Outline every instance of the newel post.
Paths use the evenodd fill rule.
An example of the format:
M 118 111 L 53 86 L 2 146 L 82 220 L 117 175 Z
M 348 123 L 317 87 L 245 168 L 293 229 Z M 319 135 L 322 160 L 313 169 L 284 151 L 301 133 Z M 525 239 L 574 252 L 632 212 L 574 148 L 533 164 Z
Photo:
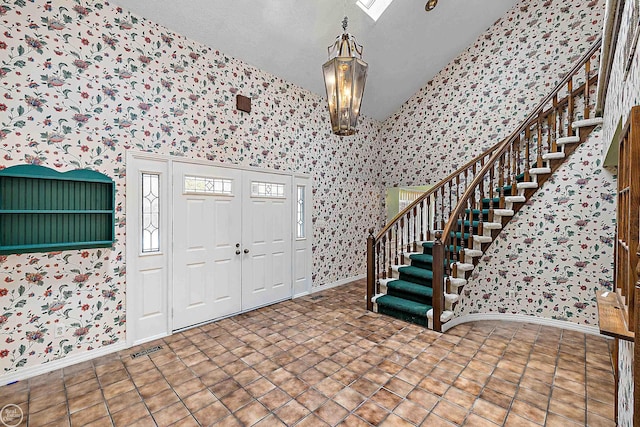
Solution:
M 435 241 L 432 249 L 433 261 L 432 265 L 433 271 L 432 281 L 433 291 L 432 297 L 433 317 L 433 329 L 438 332 L 442 331 L 441 315 L 444 307 L 444 293 L 443 289 L 444 283 L 444 267 L 445 263 L 444 254 L 444 246 L 441 240 L 442 235 L 442 231 L 437 231 L 435 235 Z
M 373 228 L 369 228 L 369 234 L 367 238 L 367 301 L 366 299 L 367 306 L 367 310 L 373 311 L 373 305 L 372 298 L 375 293 L 375 283 L 376 279 L 375 274 L 375 237 L 373 234 Z

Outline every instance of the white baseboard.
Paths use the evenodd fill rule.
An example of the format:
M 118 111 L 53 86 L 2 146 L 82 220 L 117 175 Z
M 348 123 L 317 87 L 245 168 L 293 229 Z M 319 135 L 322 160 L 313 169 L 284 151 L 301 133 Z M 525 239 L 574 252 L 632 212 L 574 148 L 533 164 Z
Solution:
M 480 314 L 472 314 L 455 318 L 448 322 L 442 325 L 444 332 L 460 324 L 477 321 L 510 321 L 536 324 L 570 330 L 582 333 L 600 336 L 606 338 L 611 338 L 600 334 L 599 328 L 594 326 L 582 325 L 567 321 L 558 320 L 526 315 L 501 313 L 482 313 Z
M 306 291 L 293 295 L 292 299 L 294 299 L 309 295 L 310 293 L 309 291 Z
M 330 289 L 336 287 L 341 286 L 354 281 L 364 279 L 366 278 L 366 274 L 362 274 L 360 275 L 354 276 L 343 279 L 330 283 L 314 287 L 311 288 L 311 293 L 314 293 Z
M 83 352 L 81 354 L 73 355 L 58 359 L 35 366 L 0 375 L 0 385 L 7 385 L 14 382 L 25 380 L 29 378 L 63 368 L 99 357 L 126 349 L 128 346 L 125 341 L 117 344 L 112 344 L 101 348 Z
M 164 332 L 163 333 L 155 335 L 150 337 L 146 337 L 134 342 L 130 345 L 127 347 L 131 347 L 141 345 L 146 343 L 149 342 L 164 338 L 172 334 Z

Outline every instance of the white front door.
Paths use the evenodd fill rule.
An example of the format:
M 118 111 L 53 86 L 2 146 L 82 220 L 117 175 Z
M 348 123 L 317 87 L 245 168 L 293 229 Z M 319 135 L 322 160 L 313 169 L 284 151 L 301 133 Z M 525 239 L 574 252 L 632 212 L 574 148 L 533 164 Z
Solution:
M 241 170 L 175 162 L 173 174 L 173 254 L 173 330 L 179 329 L 235 313 L 241 311 L 242 262 L 241 245 L 242 239 L 241 208 L 242 204 L 241 183 L 242 174 Z
M 243 234 L 242 287 L 242 310 L 248 310 L 292 297 L 291 261 L 292 257 L 292 199 L 291 176 L 259 172 L 247 171 L 243 173 L 243 194 L 242 217 Z
M 138 344 L 170 334 L 172 330 L 177 330 L 242 312 L 283 300 L 308 293 L 311 285 L 311 186 L 306 179 L 278 174 L 244 170 L 193 163 L 186 159 L 175 159 L 128 151 L 127 156 L 127 237 L 127 343 Z M 295 269 L 292 265 L 295 240 Z

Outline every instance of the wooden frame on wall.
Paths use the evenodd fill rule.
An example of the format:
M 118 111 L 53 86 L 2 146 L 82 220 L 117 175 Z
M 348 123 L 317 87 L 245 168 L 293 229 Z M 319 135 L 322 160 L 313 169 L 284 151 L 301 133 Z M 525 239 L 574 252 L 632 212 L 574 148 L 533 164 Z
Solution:
M 615 418 L 618 419 L 619 380 L 618 358 L 619 340 L 634 342 L 633 369 L 633 395 L 640 397 L 640 375 L 634 375 L 640 372 L 640 303 L 640 141 L 640 106 L 635 106 L 631 110 L 625 124 L 617 135 L 618 156 L 617 213 L 616 217 L 617 227 L 614 249 L 614 282 L 613 291 L 599 291 L 596 296 L 597 300 L 600 333 L 615 338 L 611 351 L 615 380 Z M 633 427 L 640 427 L 640 398 L 634 398 Z
M 640 287 L 640 262 L 637 262 L 640 258 L 640 207 L 638 206 L 640 198 L 640 106 L 636 106 L 631 109 L 629 117 L 623 129 L 623 134 L 621 142 L 625 137 L 630 148 L 630 153 L 633 157 L 627 161 L 627 166 L 635 168 L 633 172 L 629 177 L 631 181 L 630 190 L 632 197 L 635 197 L 635 206 L 630 207 L 629 212 L 632 216 L 629 219 L 630 238 L 635 240 L 635 255 L 636 265 L 632 267 L 634 271 L 629 271 L 629 275 L 635 278 L 635 282 L 631 285 L 634 287 L 634 330 L 636 331 L 634 340 L 633 377 L 634 399 L 633 423 L 634 427 L 640 427 L 640 331 Z

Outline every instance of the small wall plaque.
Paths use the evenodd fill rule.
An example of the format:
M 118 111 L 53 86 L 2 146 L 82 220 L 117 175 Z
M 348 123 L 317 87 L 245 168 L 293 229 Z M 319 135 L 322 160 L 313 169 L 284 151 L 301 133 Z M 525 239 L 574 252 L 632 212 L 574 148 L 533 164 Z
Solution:
M 238 109 L 237 110 L 245 112 L 250 113 L 251 109 L 251 99 L 248 97 L 240 95 L 237 95 L 236 99 L 237 103 L 236 108 Z

